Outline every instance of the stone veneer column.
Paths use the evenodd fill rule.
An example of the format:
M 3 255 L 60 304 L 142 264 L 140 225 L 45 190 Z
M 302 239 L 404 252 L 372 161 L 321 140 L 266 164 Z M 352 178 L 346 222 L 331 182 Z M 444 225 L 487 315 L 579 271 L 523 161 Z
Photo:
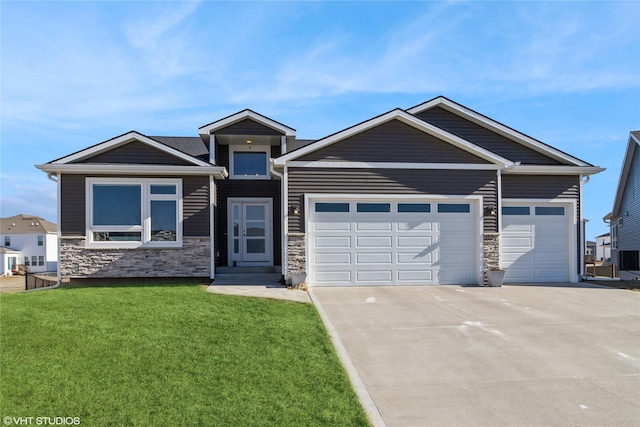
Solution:
M 60 240 L 60 254 L 59 267 L 63 278 L 124 278 L 161 277 L 210 277 L 211 272 L 210 251 L 210 237 L 189 237 L 183 238 L 183 248 L 141 248 L 121 249 L 87 248 L 85 236 L 63 236 Z
M 299 273 L 306 273 L 306 263 L 305 240 L 305 233 L 289 233 L 287 237 L 288 253 L 288 257 L 287 261 L 288 269 L 287 282 L 290 282 L 292 275 Z
M 500 233 L 484 233 L 483 257 L 484 259 L 484 269 L 498 268 L 500 264 L 499 254 L 500 252 Z M 484 272 L 484 280 L 485 284 L 487 283 L 486 272 Z

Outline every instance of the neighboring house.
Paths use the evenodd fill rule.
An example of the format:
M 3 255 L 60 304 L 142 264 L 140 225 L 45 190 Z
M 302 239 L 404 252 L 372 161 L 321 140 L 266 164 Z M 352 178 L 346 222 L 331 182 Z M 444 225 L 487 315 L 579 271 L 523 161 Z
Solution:
M 603 262 L 611 262 L 611 237 L 610 233 L 606 233 L 596 237 L 596 261 Z
M 506 282 L 577 282 L 582 271 L 581 188 L 588 176 L 604 170 L 545 144 L 441 96 L 407 110 L 396 109 L 315 141 L 297 139 L 294 129 L 247 109 L 199 128 L 199 137 L 151 137 L 133 131 L 37 167 L 59 182 L 60 275 L 73 278 L 190 277 L 215 278 L 216 267 L 272 267 L 290 281 L 293 273 L 305 273 L 310 286 L 409 284 L 483 284 L 485 269 L 501 266 L 506 270 Z
M 588 241 L 586 242 L 585 253 L 585 261 L 591 263 L 595 261 L 596 249 L 596 242 L 594 241 Z
M 3 257 L 2 274 L 6 274 L 19 264 L 23 264 L 28 267 L 30 272 L 38 272 L 53 271 L 57 270 L 58 254 L 58 240 L 56 224 L 33 215 L 20 214 L 15 216 L 0 219 L 0 242 L 3 247 Z
M 629 278 L 640 277 L 640 138 L 640 131 L 634 131 L 630 134 L 626 151 L 616 192 L 612 211 L 603 218 L 609 222 L 611 231 L 611 261 L 618 266 L 621 278 Z

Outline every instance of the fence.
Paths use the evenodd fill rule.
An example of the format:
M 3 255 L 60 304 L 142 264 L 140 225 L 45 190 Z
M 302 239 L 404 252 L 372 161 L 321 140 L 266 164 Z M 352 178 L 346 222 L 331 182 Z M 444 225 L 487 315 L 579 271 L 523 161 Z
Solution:
M 25 275 L 25 290 L 29 290 L 42 288 L 46 287 L 53 286 L 57 283 L 57 272 L 47 272 L 31 273 L 27 272 Z

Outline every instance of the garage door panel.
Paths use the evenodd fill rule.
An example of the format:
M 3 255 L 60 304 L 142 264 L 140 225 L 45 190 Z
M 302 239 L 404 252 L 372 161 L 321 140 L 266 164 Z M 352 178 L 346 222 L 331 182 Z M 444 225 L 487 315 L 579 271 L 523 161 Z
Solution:
M 469 248 L 469 241 L 472 240 L 468 235 L 464 236 L 459 235 L 443 235 L 439 236 L 438 241 L 438 246 L 440 249 L 461 250 L 461 251 Z
M 474 282 L 473 275 L 471 271 L 460 269 L 452 269 L 440 269 L 438 273 L 438 282 L 442 284 L 468 284 Z
M 416 247 L 425 248 L 431 246 L 433 242 L 433 236 L 398 236 L 397 241 L 397 247 Z
M 392 238 L 389 236 L 356 236 L 356 248 L 376 247 L 379 248 L 390 248 L 392 245 Z
M 345 264 L 351 264 L 351 253 L 317 253 L 314 255 L 315 265 L 324 265 Z
M 330 222 L 319 222 L 315 223 L 315 229 L 322 231 L 351 231 L 351 222 L 347 221 L 332 221 Z
M 533 272 L 531 268 L 517 268 L 511 267 L 505 271 L 505 281 L 532 281 L 534 277 Z
M 453 253 L 444 251 L 439 253 L 439 263 L 442 265 L 471 265 L 473 262 L 473 256 L 471 253 L 463 252 Z
M 351 248 L 351 238 L 348 236 L 329 236 L 327 237 L 315 237 L 315 246 L 318 248 Z
M 391 264 L 393 257 L 391 253 L 356 253 L 356 264 Z
M 432 251 L 423 251 L 421 252 L 402 252 L 397 254 L 397 263 L 400 264 L 424 264 L 424 263 L 428 264 L 432 263 Z
M 456 221 L 443 219 L 443 221 L 437 223 L 438 229 L 441 233 L 453 232 L 460 233 L 466 233 L 467 236 L 474 231 L 475 227 L 475 223 L 471 217 L 464 220 L 458 220 Z
M 566 274 L 566 270 L 563 268 L 535 268 L 534 271 L 534 278 L 537 279 L 549 280 L 550 281 L 555 280 L 558 276 Z
M 418 270 L 414 271 L 408 270 L 399 270 L 398 273 L 398 282 L 414 282 L 416 281 L 433 282 L 433 272 L 429 270 Z
M 392 226 L 391 222 L 358 222 L 354 224 L 357 231 L 392 231 Z
M 504 248 L 528 248 L 532 247 L 532 239 L 528 237 L 504 237 L 502 240 L 502 244 Z
M 558 264 L 558 263 L 563 264 L 568 261 L 568 256 L 567 252 L 563 251 L 556 251 L 554 252 L 537 252 L 534 254 L 533 261 L 536 262 L 542 262 Z
M 392 280 L 392 272 L 389 268 L 389 270 L 356 270 L 356 279 L 358 283 L 367 282 L 377 282 L 390 283 Z
M 533 228 L 531 224 L 511 223 L 505 219 L 503 221 L 503 233 L 510 233 L 531 232 Z M 530 217 L 526 217 L 527 219 Z
M 431 231 L 435 228 L 432 222 L 422 221 L 402 221 L 397 223 L 397 231 L 414 231 L 418 230 L 427 231 Z
M 338 271 L 319 271 L 314 274 L 314 283 L 347 283 L 351 281 L 351 270 L 340 270 Z
M 531 262 L 532 258 L 532 254 L 528 252 L 511 252 L 513 253 L 503 251 L 502 258 L 503 262 L 512 263 L 517 261 L 524 262 Z

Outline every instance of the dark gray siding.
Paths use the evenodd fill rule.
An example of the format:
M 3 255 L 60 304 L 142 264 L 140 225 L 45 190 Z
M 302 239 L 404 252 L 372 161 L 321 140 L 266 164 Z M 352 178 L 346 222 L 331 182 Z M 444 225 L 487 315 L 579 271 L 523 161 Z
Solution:
M 577 200 L 576 211 L 576 224 L 581 224 L 580 211 L 580 176 L 559 176 L 537 175 L 511 175 L 507 174 L 502 176 L 502 198 L 511 198 L 568 199 Z M 577 271 L 580 271 L 582 255 L 581 244 L 581 227 L 576 226 L 577 246 Z
M 640 250 L 640 146 L 636 145 L 635 152 L 631 164 L 627 181 L 621 202 L 619 215 L 622 217 L 622 226 L 618 226 L 618 250 Z
M 437 163 L 467 163 L 484 164 L 488 162 L 450 144 L 397 120 L 393 120 L 308 154 L 297 159 L 303 161 L 349 161 L 372 162 Z
M 288 206 L 300 206 L 302 213 L 298 216 L 289 216 L 289 232 L 305 232 L 304 195 L 310 193 L 363 194 L 378 194 L 401 195 L 409 194 L 442 195 L 478 195 L 483 196 L 484 207 L 495 207 L 497 203 L 496 182 L 496 171 L 444 170 L 406 170 L 384 169 L 335 169 L 313 168 L 290 168 L 288 176 L 289 187 Z M 484 222 L 484 232 L 497 232 L 497 224 L 495 216 L 486 216 Z
M 191 165 L 193 164 L 173 156 L 142 143 L 136 141 L 113 149 L 108 151 L 83 160 L 76 163 L 97 163 L 140 164 L 175 165 Z
M 216 166 L 222 166 L 226 168 L 230 171 L 230 159 L 229 155 L 230 151 L 229 149 L 229 145 L 220 145 L 216 144 Z M 274 158 L 280 156 L 280 150 L 281 150 L 280 146 L 271 146 L 271 158 Z
M 209 235 L 208 181 L 208 177 L 183 177 L 183 237 L 200 237 Z M 85 235 L 86 219 L 85 221 L 86 204 L 85 175 L 62 175 L 61 182 L 61 235 Z M 106 175 L 95 175 L 95 177 L 103 177 Z
M 252 120 L 247 118 L 223 128 L 215 131 L 215 134 L 240 135 L 283 135 L 285 134 Z
M 436 107 L 429 109 L 416 115 L 422 119 L 460 137 L 476 144 L 499 155 L 514 161 L 519 161 L 523 164 L 556 165 L 561 163 L 498 134 L 463 118 L 440 107 Z
M 228 198 L 273 198 L 273 210 L 272 214 L 273 224 L 273 245 L 274 265 L 281 265 L 281 203 L 281 181 L 277 180 L 225 180 L 217 182 L 218 207 L 216 213 L 216 217 L 219 221 L 217 249 L 221 254 L 216 265 L 225 267 L 228 263 L 227 230 L 227 214 Z

